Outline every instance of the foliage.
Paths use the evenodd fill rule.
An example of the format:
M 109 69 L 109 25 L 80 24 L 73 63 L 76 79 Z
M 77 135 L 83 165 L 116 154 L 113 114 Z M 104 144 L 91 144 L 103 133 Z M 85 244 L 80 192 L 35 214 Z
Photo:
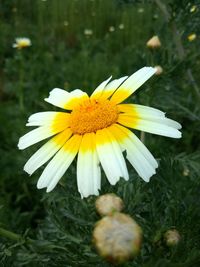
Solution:
M 140 255 L 132 261 L 124 264 L 124 266 L 145 267 L 200 267 L 200 208 L 199 204 L 200 182 L 200 137 L 200 99 L 199 78 L 200 60 L 199 39 L 200 7 L 197 1 L 155 1 L 75 0 L 41 1 L 19 0 L 17 1 L 1 1 L 0 6 L 1 38 L 0 55 L 0 115 L 1 127 L 0 134 L 1 144 L 0 151 L 1 155 L 0 194 L 0 266 L 57 267 L 66 266 L 111 266 L 97 255 L 92 243 L 92 228 L 99 219 L 94 206 L 95 197 L 81 199 L 77 191 L 75 167 L 74 163 L 54 191 L 48 194 L 36 189 L 36 182 L 42 170 L 38 171 L 30 178 L 23 171 L 23 165 L 37 147 L 35 146 L 22 152 L 17 149 L 18 138 L 24 134 L 26 120 L 31 113 L 53 109 L 43 100 L 52 88 L 59 87 L 68 90 L 79 88 L 91 93 L 97 84 L 112 74 L 115 78 L 127 75 L 146 65 L 161 65 L 164 70 L 163 74 L 154 78 L 143 86 L 131 100 L 138 103 L 155 107 L 165 111 L 172 118 L 183 124 L 183 139 L 176 140 L 145 134 L 145 143 L 159 161 L 159 168 L 157 173 L 148 184 L 142 181 L 129 165 L 130 182 L 122 180 L 115 186 L 110 186 L 103 175 L 101 193 L 114 192 L 124 200 L 125 206 L 124 212 L 133 216 L 143 229 L 144 239 Z M 176 228 L 182 237 L 180 243 L 175 248 L 169 248 L 165 245 L 162 237 L 164 232 L 171 228 Z M 12 49 L 12 44 L 17 36 L 31 38 L 32 46 L 21 50 Z M 151 51 L 146 47 L 146 43 L 154 34 L 158 35 L 162 43 L 161 48 Z M 192 42 L 188 41 L 187 36 L 195 32 L 198 38 Z M 85 29 L 93 30 L 91 35 L 84 34 Z M 197 5 L 195 11 L 191 12 L 193 5 Z

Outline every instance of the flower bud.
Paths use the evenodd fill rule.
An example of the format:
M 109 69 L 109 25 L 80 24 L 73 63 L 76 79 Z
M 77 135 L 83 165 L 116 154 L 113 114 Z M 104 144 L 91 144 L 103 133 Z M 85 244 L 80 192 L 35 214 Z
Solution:
M 158 65 L 154 67 L 156 70 L 155 75 L 161 75 L 163 72 L 163 68 L 160 66 Z
M 167 245 L 167 246 L 171 247 L 169 246 L 174 246 L 178 244 L 181 238 L 180 234 L 179 233 L 176 229 L 170 229 L 172 230 L 168 230 L 164 235 L 164 239 Z
M 125 214 L 121 213 L 115 213 L 111 215 L 103 217 L 100 221 L 98 221 L 94 229 L 93 234 L 94 243 L 100 255 L 104 258 L 114 263 L 120 263 L 124 262 L 133 257 L 137 255 L 140 249 L 142 237 L 142 231 L 139 225 L 129 216 Z
M 161 44 L 160 40 L 158 36 L 154 36 L 150 39 L 149 39 L 147 43 L 146 42 L 147 47 L 155 49 L 153 48 L 157 48 L 161 46 Z
M 123 203 L 122 199 L 114 194 L 106 194 L 97 198 L 96 202 L 95 203 L 96 208 L 98 213 L 102 216 L 108 215 L 113 213 L 114 212 L 120 212 L 123 208 Z

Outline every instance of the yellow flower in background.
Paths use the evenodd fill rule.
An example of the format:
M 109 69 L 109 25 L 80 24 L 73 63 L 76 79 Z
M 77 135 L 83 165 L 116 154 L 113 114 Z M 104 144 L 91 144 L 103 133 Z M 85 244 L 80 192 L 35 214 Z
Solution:
M 190 41 L 190 42 L 195 40 L 197 36 L 195 35 L 197 34 L 193 33 L 189 35 L 188 35 L 187 39 L 188 37 L 188 41 Z
M 197 6 L 195 5 L 193 5 L 190 9 L 191 14 L 192 13 L 196 11 L 197 10 Z
M 162 45 L 161 44 L 160 40 L 158 36 L 153 36 L 153 37 L 149 39 L 147 43 L 146 42 L 147 47 L 152 48 L 158 48 Z
M 78 190 L 83 198 L 92 195 L 98 195 L 101 187 L 101 176 L 100 163 L 104 171 L 110 184 L 115 185 L 121 177 L 128 181 L 129 175 L 123 153 L 126 150 L 126 158 L 131 164 L 144 181 L 148 182 L 158 166 L 157 162 L 149 151 L 133 132 L 128 129 L 129 128 L 174 138 L 181 138 L 181 133 L 177 130 L 182 127 L 179 123 L 165 117 L 165 113 L 159 110 L 149 107 L 136 104 L 123 104 L 122 102 L 130 96 L 157 71 L 151 67 L 144 67 L 133 74 L 129 77 L 127 76 L 111 81 L 111 77 L 100 84 L 94 91 L 90 97 L 84 92 L 79 89 L 69 92 L 62 89 L 56 88 L 51 91 L 49 97 L 44 100 L 65 110 L 58 112 L 51 111 L 35 113 L 29 117 L 27 126 L 40 126 L 29 132 L 20 138 L 18 145 L 19 149 L 24 149 L 47 138 L 52 137 L 49 141 L 42 146 L 28 161 L 24 166 L 24 170 L 31 175 L 33 173 L 44 164 L 49 161 L 49 163 L 43 171 L 37 183 L 38 189 L 47 187 L 47 192 L 52 191 L 77 155 L 77 180 Z
M 31 40 L 28 38 L 25 37 L 21 38 L 17 38 L 15 39 L 15 43 L 13 44 L 13 48 L 21 49 L 31 46 Z

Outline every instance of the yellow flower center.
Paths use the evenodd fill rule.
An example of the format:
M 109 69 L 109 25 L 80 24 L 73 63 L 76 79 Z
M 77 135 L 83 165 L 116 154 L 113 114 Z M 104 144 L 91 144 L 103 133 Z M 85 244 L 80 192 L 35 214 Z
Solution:
M 81 134 L 81 135 L 86 133 L 95 132 L 98 130 L 105 128 L 111 125 L 117 121 L 118 117 L 118 110 L 116 105 L 110 101 L 108 100 L 94 100 L 90 99 L 90 100 L 85 101 L 73 109 L 70 115 L 69 122 L 71 129 L 74 134 Z

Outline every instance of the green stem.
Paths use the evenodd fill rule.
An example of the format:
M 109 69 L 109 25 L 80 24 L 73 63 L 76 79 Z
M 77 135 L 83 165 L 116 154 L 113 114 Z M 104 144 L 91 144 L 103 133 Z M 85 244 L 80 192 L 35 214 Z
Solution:
M 23 62 L 23 58 L 21 52 L 22 51 L 18 51 L 20 52 L 19 58 L 20 56 L 19 61 L 20 59 L 19 74 L 19 107 L 22 112 L 24 109 L 24 96 L 23 87 L 24 73 Z
M 20 241 L 24 240 L 22 236 L 18 234 L 12 232 L 4 229 L 2 228 L 0 228 L 0 236 L 11 239 L 12 240 L 16 241 Z
M 27 244 L 32 244 L 37 241 L 30 238 L 24 238 L 24 237 L 20 235 L 5 229 L 0 227 L 0 236 L 11 240 L 14 241 L 18 242 L 22 244 L 26 243 Z
M 179 31 L 178 30 L 174 21 L 171 22 L 172 28 L 172 33 L 175 45 L 176 45 L 177 52 L 178 56 L 181 61 L 186 57 L 186 53 L 181 40 L 181 36 Z M 194 89 L 196 95 L 200 100 L 200 89 L 197 84 L 190 68 L 188 68 L 186 72 L 186 76 L 187 75 L 190 82 Z M 171 19 L 171 17 L 170 13 L 169 13 L 166 5 L 160 0 L 154 0 L 157 5 L 162 12 L 166 21 L 166 23 L 169 23 Z
M 145 132 L 141 132 L 140 134 L 140 138 L 143 144 L 145 144 Z

